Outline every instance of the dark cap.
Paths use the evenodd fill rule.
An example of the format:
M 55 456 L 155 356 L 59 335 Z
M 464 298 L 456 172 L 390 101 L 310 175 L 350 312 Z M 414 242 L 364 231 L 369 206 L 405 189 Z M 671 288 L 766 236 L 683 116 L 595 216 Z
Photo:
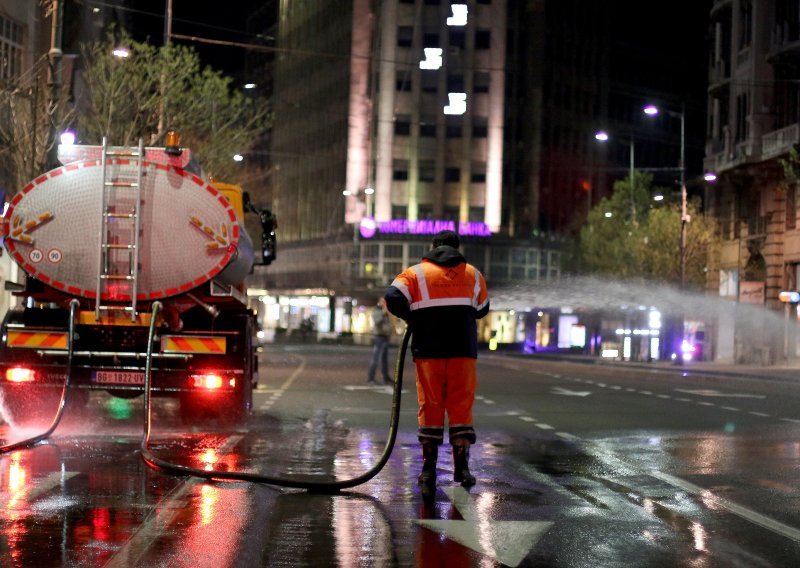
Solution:
M 444 230 L 435 234 L 432 240 L 432 246 L 435 248 L 441 246 L 449 246 L 453 248 L 458 249 L 460 245 L 459 237 L 454 231 Z

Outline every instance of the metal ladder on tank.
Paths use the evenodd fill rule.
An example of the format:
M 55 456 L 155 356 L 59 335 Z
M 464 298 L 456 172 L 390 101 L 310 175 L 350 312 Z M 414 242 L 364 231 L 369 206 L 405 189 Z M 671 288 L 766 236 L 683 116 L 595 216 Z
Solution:
M 109 147 L 104 136 L 102 144 L 101 166 L 102 170 L 102 218 L 99 240 L 99 258 L 96 293 L 95 319 L 99 322 L 102 312 L 119 311 L 129 313 L 132 321 L 136 321 L 136 306 L 138 287 L 139 242 L 141 205 L 141 191 L 144 162 L 144 146 L 141 137 L 137 147 Z M 130 284 L 131 299 L 129 305 L 111 304 L 103 304 L 102 295 L 110 281 L 124 281 Z M 113 179 L 109 161 L 114 158 L 121 159 L 128 159 L 136 169 L 136 181 L 121 181 Z M 125 242 L 110 238 L 113 224 L 126 221 L 130 223 L 131 241 Z M 116 258 L 120 251 L 128 251 L 127 269 L 123 275 L 112 270 L 112 257 Z M 134 206 L 126 211 L 119 210 L 115 204 L 119 201 L 124 201 L 121 196 L 134 201 Z M 117 267 L 126 263 L 115 261 L 113 265 Z

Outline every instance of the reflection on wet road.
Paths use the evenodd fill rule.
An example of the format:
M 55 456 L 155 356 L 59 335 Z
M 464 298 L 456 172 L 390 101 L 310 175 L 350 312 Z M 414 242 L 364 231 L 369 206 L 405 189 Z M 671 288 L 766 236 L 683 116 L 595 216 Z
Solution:
M 476 415 L 479 437 L 472 459 L 478 484 L 467 491 L 452 481 L 452 461 L 446 444 L 439 458 L 439 486 L 434 503 L 424 503 L 415 481 L 420 465 L 412 366 L 407 367 L 399 440 L 386 468 L 369 483 L 332 495 L 271 486 L 170 476 L 150 469 L 140 458 L 141 400 L 116 400 L 103 393 L 94 393 L 85 408 L 69 408 L 63 424 L 48 442 L 0 458 L 0 563 L 4 566 L 528 566 L 800 566 L 800 513 L 798 509 L 799 427 L 779 418 L 792 418 L 792 394 L 737 389 L 726 399 L 724 386 L 714 385 L 717 395 L 690 392 L 683 379 L 619 372 L 603 377 L 597 369 L 488 357 L 482 361 Z M 212 424 L 182 427 L 174 402 L 157 402 L 151 448 L 161 458 L 197 468 L 249 472 L 319 481 L 352 478 L 371 468 L 385 446 L 389 417 L 390 389 L 365 385 L 368 349 L 320 346 L 297 351 L 287 348 L 265 354 L 266 383 L 256 392 L 255 413 L 244 429 L 228 430 Z M 3 425 L 0 436 L 6 439 L 22 434 Z

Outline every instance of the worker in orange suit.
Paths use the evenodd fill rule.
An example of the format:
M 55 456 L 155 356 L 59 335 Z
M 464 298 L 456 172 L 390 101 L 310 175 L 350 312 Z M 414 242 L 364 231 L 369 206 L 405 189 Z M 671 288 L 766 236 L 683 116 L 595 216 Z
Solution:
M 438 447 L 443 443 L 445 421 L 447 417 L 454 462 L 454 480 L 468 487 L 477 483 L 468 466 L 470 445 L 476 442 L 472 411 L 476 389 L 477 321 L 489 312 L 489 297 L 484 277 L 459 251 L 460 241 L 454 231 L 441 231 L 433 237 L 431 249 L 423 257 L 420 263 L 410 267 L 397 276 L 385 294 L 386 305 L 390 312 L 406 321 L 412 333 L 411 348 L 416 368 L 416 381 L 419 406 L 418 421 L 418 437 L 422 446 L 423 464 L 418 480 L 422 487 L 423 497 L 430 497 L 435 493 Z

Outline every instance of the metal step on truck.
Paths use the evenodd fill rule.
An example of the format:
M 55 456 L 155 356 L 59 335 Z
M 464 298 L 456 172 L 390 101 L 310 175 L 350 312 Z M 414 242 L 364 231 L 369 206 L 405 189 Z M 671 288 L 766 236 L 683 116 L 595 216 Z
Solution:
M 275 258 L 275 219 L 269 211 L 252 206 L 240 187 L 206 180 L 187 149 L 180 148 L 173 136 L 165 147 L 125 147 L 62 145 L 58 150 L 61 166 L 34 179 L 13 197 L 1 222 L 5 248 L 26 275 L 25 282 L 7 283 L 24 302 L 9 311 L 3 321 L 0 345 L 0 401 L 6 420 L 18 426 L 46 419 L 54 414 L 68 370 L 70 374 L 70 404 L 85 404 L 92 390 L 104 390 L 121 399 L 142 396 L 152 303 L 161 302 L 152 349 L 152 395 L 178 398 L 181 417 L 186 424 L 201 424 L 210 418 L 234 425 L 246 419 L 252 404 L 252 393 L 259 379 L 255 314 L 248 306 L 243 282 L 255 263 L 267 264 Z M 244 226 L 245 208 L 259 215 L 263 232 L 258 256 Z M 75 298 L 80 303 L 73 324 L 72 365 L 68 369 L 69 303 Z

